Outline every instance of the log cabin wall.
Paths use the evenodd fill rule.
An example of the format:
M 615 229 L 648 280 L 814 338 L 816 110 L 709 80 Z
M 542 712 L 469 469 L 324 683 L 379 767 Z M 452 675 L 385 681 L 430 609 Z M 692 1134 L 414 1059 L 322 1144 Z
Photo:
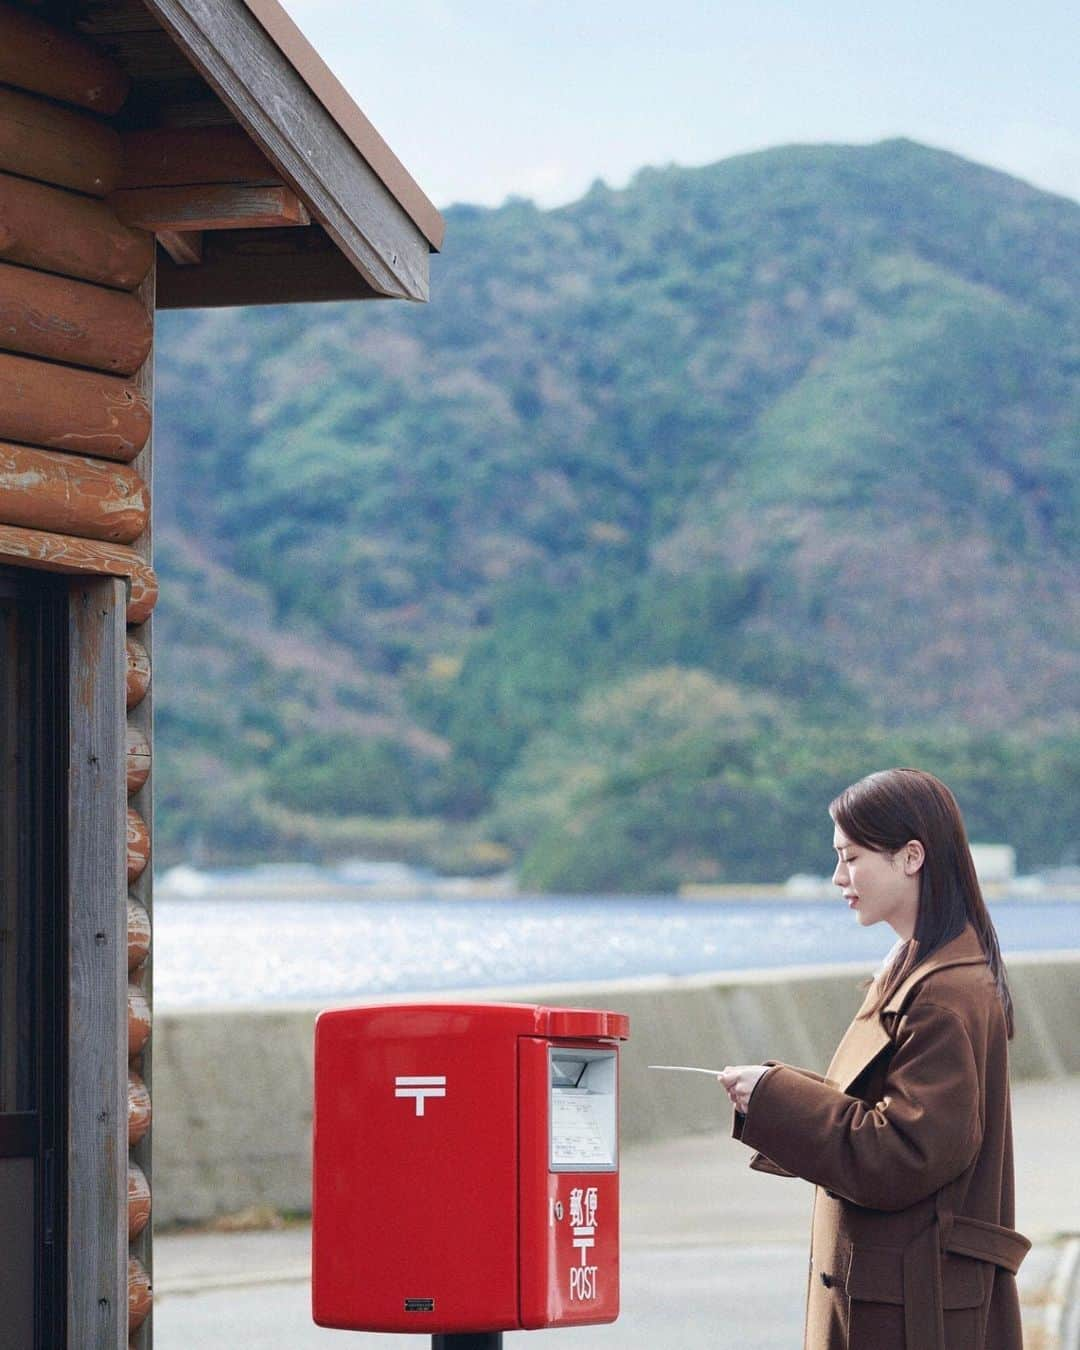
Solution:
M 151 771 L 150 614 L 158 591 L 151 564 L 150 513 L 154 236 L 123 224 L 106 198 L 119 183 L 123 167 L 122 139 L 108 121 L 121 109 L 128 89 L 125 74 L 78 37 L 0 2 L 0 562 L 78 574 L 123 577 L 127 585 L 127 894 L 114 897 L 127 929 L 128 1173 L 126 1220 L 129 1245 L 127 1310 L 97 1311 L 115 1300 L 86 1286 L 96 1279 L 109 1286 L 108 1252 L 97 1262 L 73 1245 L 86 1234 L 69 1233 L 68 1346 L 150 1347 L 150 1057 Z M 79 1173 L 81 1141 L 121 1124 L 69 1118 L 69 1187 L 96 1183 Z M 92 1053 L 72 1026 L 70 1055 Z M 123 1196 L 115 1196 L 115 1224 L 124 1225 Z M 91 1147 L 107 1157 L 109 1140 L 96 1137 Z
M 152 719 L 150 616 L 157 596 L 151 549 L 152 343 L 155 308 L 393 298 L 427 300 L 429 254 L 441 246 L 444 225 L 439 214 L 275 0 L 0 0 L 0 564 L 68 573 L 70 676 L 68 683 L 68 1177 L 68 1350 L 151 1350 L 150 1246 Z M 126 1212 L 116 1166 L 126 1135 L 130 1166 Z M 123 618 L 127 621 L 127 700 L 121 690 Z M 124 924 L 129 954 L 114 953 Z M 128 1071 L 127 1120 L 122 1110 L 124 1070 Z M 126 747 L 126 810 L 121 754 Z M 127 1307 L 121 1316 L 128 1259 Z

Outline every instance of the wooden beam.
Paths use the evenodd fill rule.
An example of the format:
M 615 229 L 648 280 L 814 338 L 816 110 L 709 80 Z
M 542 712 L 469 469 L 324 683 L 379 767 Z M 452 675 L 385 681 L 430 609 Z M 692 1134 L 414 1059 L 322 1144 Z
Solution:
M 202 126 L 234 120 L 232 116 L 221 117 L 221 102 L 200 78 L 197 85 L 186 78 L 192 67 L 186 51 L 174 36 L 163 30 L 149 12 L 158 9 L 155 0 L 104 0 L 79 0 L 75 25 L 81 33 L 101 42 L 139 85 L 152 83 L 156 86 L 155 115 L 126 118 L 130 126 Z M 299 79 L 312 93 L 435 251 L 441 247 L 445 226 L 442 217 L 308 41 L 277 0 L 242 0 L 243 6 L 275 46 Z M 232 1 L 222 9 L 240 9 L 240 5 Z M 203 109 L 196 110 L 202 92 Z
M 0 352 L 0 437 L 29 445 L 123 461 L 133 460 L 148 439 L 151 416 L 149 403 L 131 380 Z
M 0 523 L 131 544 L 146 528 L 150 506 L 146 483 L 128 466 L 47 450 L 41 450 L 0 441 Z
M 68 1005 L 68 1346 L 123 1350 L 128 1340 L 126 1231 L 116 1220 L 122 1212 L 126 1187 L 127 1012 L 124 813 L 126 801 L 124 774 L 124 587 L 113 578 L 87 578 L 71 588 L 69 629 L 68 860 L 69 952 Z
M 122 133 L 123 166 L 118 189 L 128 189 L 218 183 L 253 186 L 280 185 L 281 177 L 241 126 L 231 125 L 181 128 L 160 128 Z
M 123 224 L 157 233 L 304 226 L 310 224 L 310 217 L 296 193 L 285 187 L 252 187 L 216 184 L 122 190 L 111 195 L 109 202 Z
M 0 174 L 0 258 L 18 264 L 129 291 L 141 284 L 154 262 L 154 241 L 152 234 L 126 228 L 103 202 L 10 175 Z
M 162 230 L 157 233 L 158 242 L 176 266 L 189 266 L 201 263 L 203 258 L 203 231 L 174 231 Z
M 0 82 L 83 107 L 107 117 L 118 112 L 128 95 L 129 81 L 122 69 L 93 45 L 68 30 L 56 27 L 9 4 L 0 4 Z
M 157 308 L 164 309 L 386 298 L 374 290 L 318 226 L 305 228 L 208 233 L 204 238 L 204 259 L 199 267 L 180 267 L 161 257 L 157 271 Z
M 152 568 L 129 546 L 88 540 L 66 535 L 0 524 L 0 562 L 65 573 L 124 577 L 128 580 L 127 619 L 129 623 L 142 623 L 152 612 L 158 593 L 158 583 Z
M 250 134 L 284 180 L 294 189 L 373 290 L 388 296 L 424 300 L 428 297 L 428 241 L 247 5 L 222 5 L 219 0 L 145 0 L 149 8 Z
M 152 338 L 152 317 L 133 295 L 24 267 L 0 263 L 0 348 L 28 355 L 130 376 L 148 356 Z
M 435 251 L 441 248 L 445 231 L 445 223 L 439 213 L 294 22 L 279 0 L 243 0 L 244 5 L 274 42 L 300 77 L 398 202 Z
M 101 197 L 114 190 L 120 176 L 122 151 L 119 135 L 113 128 L 85 113 L 63 108 L 30 94 L 0 87 L 0 170 Z

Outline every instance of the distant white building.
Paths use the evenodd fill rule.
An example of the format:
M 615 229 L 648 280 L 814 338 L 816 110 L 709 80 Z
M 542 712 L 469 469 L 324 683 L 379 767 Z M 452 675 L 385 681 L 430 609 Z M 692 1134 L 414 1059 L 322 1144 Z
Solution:
M 786 896 L 796 899 L 811 899 L 830 898 L 836 893 L 831 878 L 812 874 L 797 873 L 786 879 L 783 889 Z
M 206 875 L 188 864 L 179 864 L 170 868 L 160 875 L 155 877 L 155 888 L 159 897 L 200 897 L 206 895 L 210 888 L 210 882 Z
M 1007 884 L 1012 882 L 1016 875 L 1016 856 L 1014 847 L 1006 844 L 971 843 L 971 850 L 976 871 L 980 884 Z

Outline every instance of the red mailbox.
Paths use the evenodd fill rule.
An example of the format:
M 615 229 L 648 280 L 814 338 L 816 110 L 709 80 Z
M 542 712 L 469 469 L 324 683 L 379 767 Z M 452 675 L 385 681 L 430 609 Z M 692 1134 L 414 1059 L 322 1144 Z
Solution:
M 619 1307 L 618 1044 L 628 1036 L 628 1017 L 610 1012 L 505 1004 L 409 1004 L 323 1012 L 316 1025 L 313 1220 L 313 1316 L 319 1325 L 344 1329 L 439 1334 L 499 1331 L 615 1321 Z

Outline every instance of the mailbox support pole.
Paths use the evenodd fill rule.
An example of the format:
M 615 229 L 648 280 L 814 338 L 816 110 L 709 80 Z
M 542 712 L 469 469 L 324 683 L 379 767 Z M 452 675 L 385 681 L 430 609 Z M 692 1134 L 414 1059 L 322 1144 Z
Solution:
M 503 1332 L 488 1332 L 486 1333 L 436 1334 L 432 1338 L 432 1350 L 502 1350 L 503 1342 Z

